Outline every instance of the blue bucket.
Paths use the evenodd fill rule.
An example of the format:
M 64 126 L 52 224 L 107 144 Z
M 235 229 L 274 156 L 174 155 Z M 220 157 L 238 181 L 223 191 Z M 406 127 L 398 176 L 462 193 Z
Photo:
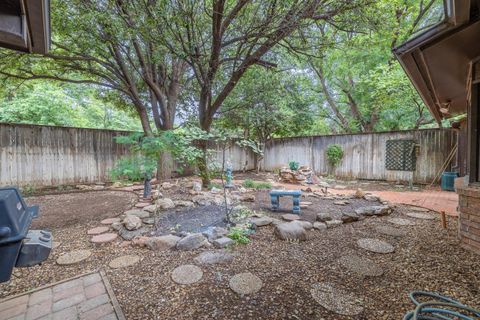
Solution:
M 458 173 L 454 172 L 445 172 L 442 174 L 441 183 L 441 189 L 445 191 L 455 191 L 454 186 L 454 182 L 457 177 L 458 177 Z

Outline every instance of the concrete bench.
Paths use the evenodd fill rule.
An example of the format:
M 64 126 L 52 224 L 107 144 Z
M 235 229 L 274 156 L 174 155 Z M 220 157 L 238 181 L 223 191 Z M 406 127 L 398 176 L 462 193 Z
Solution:
M 301 190 L 272 190 L 270 193 L 272 208 L 273 212 L 278 210 L 280 205 L 279 202 L 279 198 L 283 196 L 291 196 L 293 199 L 293 213 L 298 214 L 300 213 L 300 197 L 302 193 Z

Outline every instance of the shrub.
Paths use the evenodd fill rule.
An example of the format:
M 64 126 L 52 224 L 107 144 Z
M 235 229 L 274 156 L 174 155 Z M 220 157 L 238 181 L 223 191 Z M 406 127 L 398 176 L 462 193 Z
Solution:
M 288 165 L 289 165 L 290 170 L 294 171 L 298 170 L 299 166 L 299 162 L 295 161 L 289 161 Z
M 251 179 L 247 179 L 243 182 L 243 186 L 246 188 L 250 188 L 259 190 L 260 189 L 271 189 L 272 187 L 271 183 L 269 182 L 260 182 L 254 181 Z
M 327 147 L 326 153 L 329 164 L 335 167 L 340 163 L 344 155 L 344 153 L 342 149 L 339 145 L 335 144 L 332 144 Z
M 227 236 L 234 241 L 235 241 L 236 244 L 247 244 L 251 241 L 250 240 L 248 237 L 249 232 L 246 230 L 238 227 L 235 227 L 231 228 L 229 233 Z

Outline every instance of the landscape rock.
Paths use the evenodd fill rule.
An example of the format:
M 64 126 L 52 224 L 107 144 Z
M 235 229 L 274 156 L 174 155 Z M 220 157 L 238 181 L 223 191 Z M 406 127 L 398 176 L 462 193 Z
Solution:
M 264 217 L 252 218 L 250 222 L 256 226 L 259 227 L 270 225 L 273 222 L 273 218 L 265 216 Z
M 196 234 L 192 234 L 188 235 L 177 242 L 176 247 L 179 250 L 192 250 L 197 249 L 203 246 L 207 241 L 207 240 L 203 235 L 199 233 L 194 233 Z
M 338 220 L 334 219 L 335 220 L 331 220 L 325 221 L 325 222 L 327 226 L 327 228 L 330 228 L 339 226 L 339 225 L 343 224 L 343 221 L 342 220 Z
M 339 201 L 334 201 L 333 204 L 337 205 L 341 205 L 343 206 L 349 204 L 349 202 L 345 200 L 337 200 Z
M 142 219 L 142 221 L 144 224 L 151 225 L 155 224 L 155 218 L 151 217 L 147 218 Z
M 380 201 L 380 198 L 378 196 L 370 195 L 365 195 L 364 198 L 365 200 L 373 202 L 378 201 Z
M 197 181 L 194 181 L 192 184 L 192 190 L 196 192 L 198 192 L 202 191 L 202 183 Z
M 244 194 L 239 197 L 239 201 L 246 202 L 255 202 L 255 195 L 253 194 Z
M 317 213 L 317 221 L 324 222 L 331 220 L 332 220 L 332 215 L 330 213 L 320 212 L 322 213 Z
M 355 193 L 355 198 L 360 199 L 364 197 L 365 196 L 365 192 L 360 188 L 358 188 Z
M 127 216 L 135 216 L 141 219 L 150 217 L 150 212 L 149 212 L 142 210 L 136 209 L 132 209 L 134 210 L 129 210 L 123 213 Z
M 220 227 L 209 227 L 208 229 L 201 233 L 210 241 L 212 241 L 222 237 L 228 234 L 228 230 L 224 228 Z
M 165 190 L 171 189 L 174 185 L 169 182 L 164 182 L 161 184 L 161 188 Z
M 145 244 L 150 250 L 157 251 L 165 251 L 174 248 L 181 239 L 182 238 L 172 235 L 164 235 L 166 236 L 150 237 L 146 240 Z
M 139 229 L 131 231 L 127 230 L 127 229 L 123 227 L 118 230 L 118 234 L 125 240 L 130 241 L 136 237 L 138 237 L 144 235 L 148 230 L 143 227 Z
M 360 220 L 359 219 L 359 215 L 357 213 L 353 212 L 346 212 L 342 215 L 341 219 L 343 222 L 344 223 L 348 223 L 352 222 Z
M 215 247 L 220 248 L 224 248 L 234 244 L 234 241 L 231 239 L 227 237 L 222 237 L 212 241 L 212 243 Z
M 229 262 L 233 260 L 233 255 L 225 251 L 208 251 L 202 253 L 194 259 L 195 263 L 200 264 L 208 265 L 209 264 L 218 264 L 225 263 Z
M 218 188 L 214 187 L 212 187 L 210 191 L 212 194 L 217 194 L 221 192 L 222 192 L 222 190 Z
M 138 236 L 134 238 L 133 238 L 131 242 L 132 245 L 138 247 L 145 247 L 146 245 L 146 243 L 149 238 L 150 237 L 142 236 Z M 126 240 L 125 242 L 127 242 Z
M 306 231 L 301 224 L 297 223 L 297 221 L 291 221 L 293 222 L 284 223 L 280 224 L 275 227 L 274 233 L 279 239 L 293 241 L 291 240 L 298 241 L 306 241 L 307 239 L 307 235 Z
M 283 219 L 287 221 L 301 220 L 299 219 L 301 219 L 299 215 L 297 214 L 283 214 L 282 216 L 282 220 Z
M 363 215 L 367 216 L 378 215 L 378 216 L 390 214 L 392 210 L 389 206 L 385 205 L 381 205 L 383 206 L 371 206 L 361 207 L 355 210 L 355 212 L 359 215 Z
M 193 207 L 194 205 L 195 204 L 191 201 L 178 200 L 174 201 L 175 206 L 186 207 Z
M 142 223 L 141 219 L 137 216 L 132 215 L 128 215 L 124 218 L 123 223 L 124 225 L 127 230 L 132 231 L 141 228 L 142 224 Z
M 297 220 L 299 221 L 295 221 L 299 224 L 306 230 L 311 230 L 313 228 L 313 224 L 311 222 L 303 220 Z
M 316 221 L 316 222 L 313 223 L 313 228 L 317 230 L 321 230 L 319 231 L 325 230 L 327 229 L 327 225 L 325 223 Z
M 192 201 L 201 206 L 208 206 L 213 204 L 213 199 L 210 195 L 200 194 L 201 195 L 197 195 L 192 198 Z
M 155 213 L 157 210 L 157 205 L 150 205 L 145 207 L 144 206 L 143 210 L 150 213 Z
M 170 209 L 175 208 L 175 203 L 169 198 L 161 198 L 156 201 L 156 205 L 161 209 Z

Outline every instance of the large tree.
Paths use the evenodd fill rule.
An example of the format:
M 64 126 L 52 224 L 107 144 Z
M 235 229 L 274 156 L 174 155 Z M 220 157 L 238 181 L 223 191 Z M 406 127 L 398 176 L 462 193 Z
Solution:
M 125 106 L 129 106 L 135 110 L 139 117 L 145 134 L 151 136 L 154 132 L 150 123 L 154 123 L 157 130 L 166 130 L 174 128 L 177 101 L 185 80 L 187 65 L 183 59 L 171 55 L 160 43 L 163 36 L 161 25 L 152 33 L 153 21 L 149 17 L 149 12 L 157 10 L 163 5 L 163 1 L 119 0 L 98 1 L 90 0 L 53 0 L 52 7 L 53 47 L 49 54 L 43 55 L 27 55 L 10 51 L 0 51 L 0 73 L 3 77 L 28 80 L 35 79 L 45 79 L 76 83 L 88 83 L 103 91 L 104 95 Z
M 164 25 L 169 28 L 171 37 L 165 37 L 167 47 L 175 54 L 184 58 L 193 71 L 198 91 L 197 107 L 200 127 L 206 131 L 210 131 L 214 117 L 226 99 L 249 68 L 257 64 L 266 68 L 275 66 L 275 55 L 271 51 L 296 32 L 314 22 L 330 23 L 334 26 L 335 19 L 349 12 L 362 9 L 363 0 L 338 0 L 334 1 L 322 0 L 259 1 L 243 0 L 230 1 L 224 0 L 201 1 L 189 0 L 179 0 L 174 2 L 167 9 L 171 11 L 162 17 L 176 17 L 176 19 L 165 20 Z M 206 154 L 205 158 L 199 160 L 199 167 L 205 186 L 209 183 Z M 206 141 L 201 145 L 206 150 Z

